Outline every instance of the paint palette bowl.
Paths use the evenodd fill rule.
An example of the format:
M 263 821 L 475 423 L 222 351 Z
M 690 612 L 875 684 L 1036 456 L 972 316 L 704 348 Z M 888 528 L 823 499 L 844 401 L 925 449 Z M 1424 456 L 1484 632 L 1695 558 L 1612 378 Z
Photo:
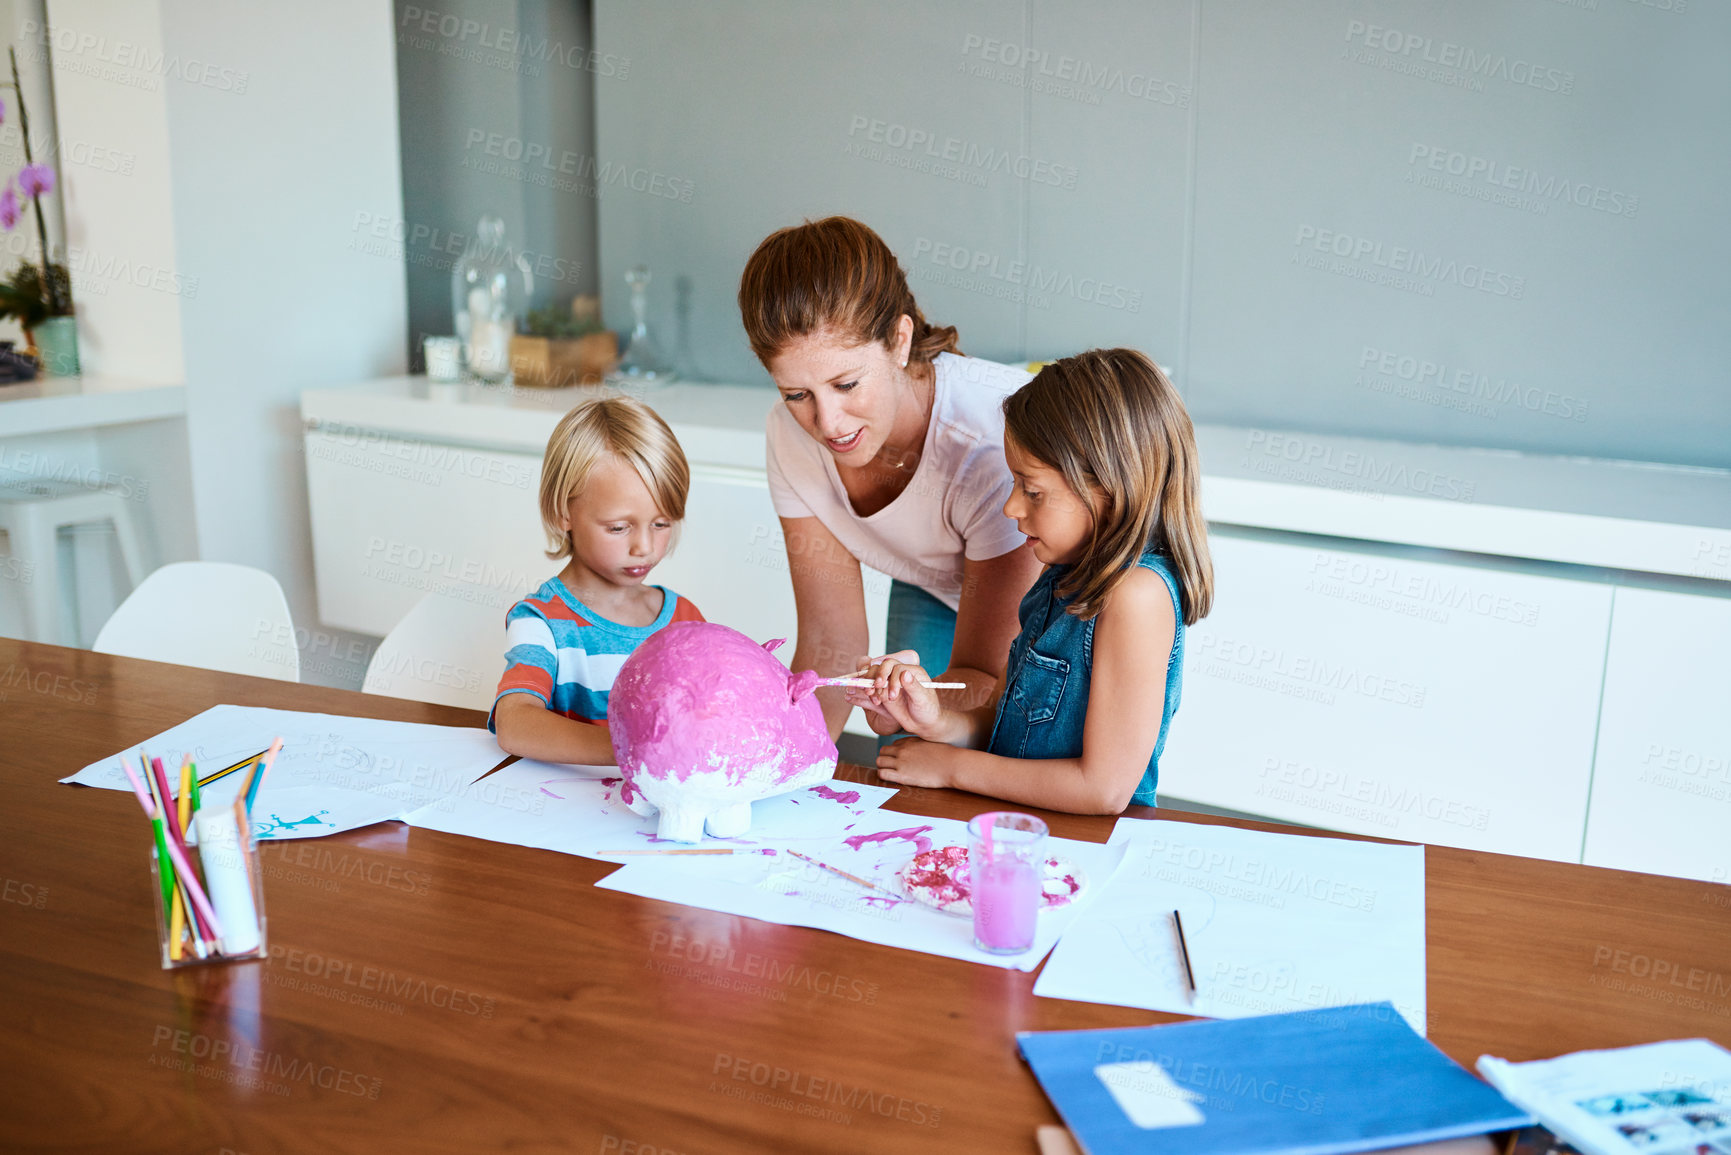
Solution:
M 897 879 L 904 894 L 912 900 L 959 917 L 972 917 L 968 848 L 961 846 L 936 847 L 917 854 L 897 872 Z M 1084 870 L 1073 861 L 1062 856 L 1050 855 L 1041 862 L 1042 893 L 1041 910 L 1057 909 L 1075 902 L 1087 889 L 1088 879 Z

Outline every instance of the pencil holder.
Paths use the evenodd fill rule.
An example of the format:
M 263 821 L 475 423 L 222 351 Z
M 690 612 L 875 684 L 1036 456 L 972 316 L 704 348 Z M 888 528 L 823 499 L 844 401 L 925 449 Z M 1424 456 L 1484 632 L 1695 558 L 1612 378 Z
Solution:
M 196 818 L 197 845 L 188 849 L 188 860 L 202 876 L 201 887 L 214 911 L 222 936 L 212 935 L 209 920 L 201 915 L 186 886 L 174 882 L 165 896 L 163 877 L 178 880 L 171 858 L 166 872 L 154 846 L 151 852 L 152 893 L 157 914 L 156 925 L 163 969 L 264 958 L 267 948 L 261 864 L 248 822 L 243 820 L 237 807 L 235 811 L 213 810 L 202 812 Z M 179 949 L 174 948 L 178 932 Z

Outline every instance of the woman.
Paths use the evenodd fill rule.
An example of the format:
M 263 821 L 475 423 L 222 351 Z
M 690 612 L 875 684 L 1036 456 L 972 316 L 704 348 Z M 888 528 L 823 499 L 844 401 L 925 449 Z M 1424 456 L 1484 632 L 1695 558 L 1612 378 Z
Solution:
M 959 355 L 956 330 L 926 323 L 891 250 L 870 228 L 849 218 L 833 217 L 778 231 L 759 244 L 742 275 L 738 301 L 750 343 L 783 397 L 768 421 L 767 466 L 772 499 L 783 528 L 798 617 L 798 640 L 791 664 L 828 675 L 852 673 L 869 654 L 861 562 L 892 577 L 886 639 L 889 651 L 915 651 L 922 666 L 968 685 L 952 699 L 958 709 L 978 704 L 992 693 L 1018 628 L 1017 606 L 1041 568 L 1003 508 L 1013 483 L 1003 457 L 1003 400 L 1030 378 L 1020 369 Z M 820 698 L 833 736 L 839 734 L 850 708 L 839 690 Z M 880 733 L 894 728 L 882 715 L 867 714 Z

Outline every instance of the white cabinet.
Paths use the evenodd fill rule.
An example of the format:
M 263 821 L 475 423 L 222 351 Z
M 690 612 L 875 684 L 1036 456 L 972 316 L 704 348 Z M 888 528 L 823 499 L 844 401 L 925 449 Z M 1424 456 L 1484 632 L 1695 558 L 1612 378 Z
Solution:
M 509 607 L 560 568 L 544 557 L 545 542 L 536 499 L 541 456 L 458 447 L 340 426 L 318 426 L 304 433 L 319 614 L 323 624 L 378 635 L 386 634 L 426 592 L 439 592 L 495 607 L 502 625 Z
M 1332 829 L 1568 861 L 1579 860 L 1610 592 L 1604 585 L 1217 535 L 1211 538 L 1217 585 L 1214 611 L 1188 632 L 1183 691 L 1159 770 L 1161 795 Z
M 1722 882 L 1731 882 L 1731 599 L 1623 587 L 1616 592 L 1583 862 L 1590 864 Z

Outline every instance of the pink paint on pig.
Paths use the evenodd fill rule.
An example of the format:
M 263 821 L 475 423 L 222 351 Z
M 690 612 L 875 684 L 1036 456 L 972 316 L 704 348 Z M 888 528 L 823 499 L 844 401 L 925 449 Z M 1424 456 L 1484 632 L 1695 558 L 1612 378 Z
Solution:
M 637 813 L 661 812 L 660 836 L 681 841 L 699 841 L 705 827 L 716 837 L 736 836 L 749 828 L 751 801 L 829 778 L 838 756 L 817 700 L 791 691 L 795 676 L 768 652 L 783 642 L 780 638 L 760 647 L 744 635 L 716 623 L 675 623 L 651 636 L 623 663 L 609 694 L 609 727 L 615 754 L 625 781 L 622 797 Z

